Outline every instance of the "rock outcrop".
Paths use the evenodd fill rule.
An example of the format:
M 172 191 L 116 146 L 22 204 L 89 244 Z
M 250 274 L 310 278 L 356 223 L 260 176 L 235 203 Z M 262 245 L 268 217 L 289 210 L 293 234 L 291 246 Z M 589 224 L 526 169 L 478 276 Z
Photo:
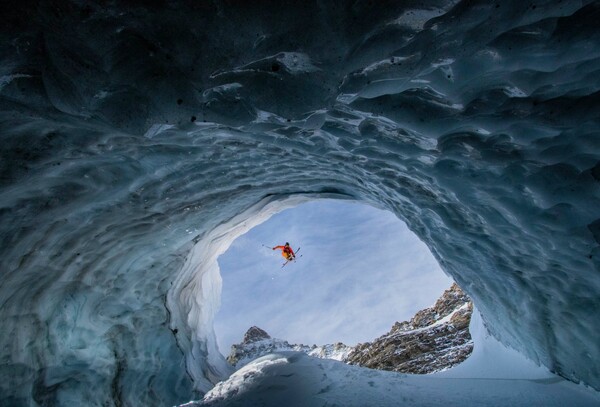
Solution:
M 472 304 L 469 297 L 454 283 L 437 301 L 434 306 L 417 312 L 411 320 L 395 324 L 389 332 L 371 342 L 357 345 L 347 358 L 345 362 L 371 368 L 416 374 L 430 373 L 447 369 L 463 361 L 471 354 L 473 346 L 470 334 L 468 329 L 472 312 Z
M 246 332 L 244 336 L 243 343 L 246 344 L 255 342 L 267 339 L 271 339 L 270 335 L 265 331 L 255 326 L 253 326 Z

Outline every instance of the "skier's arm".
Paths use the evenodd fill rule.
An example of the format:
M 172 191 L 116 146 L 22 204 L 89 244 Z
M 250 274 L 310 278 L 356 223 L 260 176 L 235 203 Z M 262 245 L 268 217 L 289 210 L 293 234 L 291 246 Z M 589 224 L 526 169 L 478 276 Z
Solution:
M 291 247 L 290 245 L 289 250 L 291 252 L 292 256 L 296 257 L 295 256 L 295 253 Z
M 281 245 L 280 246 L 276 246 L 272 248 L 272 250 L 281 249 L 282 251 L 285 247 Z

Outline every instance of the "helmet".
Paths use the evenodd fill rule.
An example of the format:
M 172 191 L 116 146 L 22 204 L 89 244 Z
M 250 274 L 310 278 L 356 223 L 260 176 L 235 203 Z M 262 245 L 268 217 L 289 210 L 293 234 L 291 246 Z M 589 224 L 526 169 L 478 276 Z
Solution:
M 287 242 L 286 241 L 285 246 L 289 246 L 289 243 Z

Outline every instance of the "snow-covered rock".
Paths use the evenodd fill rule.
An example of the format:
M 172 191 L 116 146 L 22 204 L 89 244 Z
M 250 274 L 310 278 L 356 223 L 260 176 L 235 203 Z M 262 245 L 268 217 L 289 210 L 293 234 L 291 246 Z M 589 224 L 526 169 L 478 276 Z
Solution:
M 227 360 L 234 368 L 238 369 L 252 361 L 262 356 L 277 352 L 286 351 L 304 352 L 314 357 L 338 360 L 344 360 L 353 348 L 340 343 L 319 346 L 315 345 L 309 346 L 301 344 L 290 344 L 285 340 L 273 338 L 265 331 L 253 325 L 245 334 L 242 343 L 231 345 L 231 350 Z
M 318 358 L 335 360 L 340 361 L 346 361 L 348 356 L 353 349 L 353 347 L 344 344 L 340 342 L 337 342 L 333 344 L 319 345 L 313 345 L 311 349 L 307 355 Z
M 249 328 L 245 334 L 243 339 L 242 344 L 249 344 L 254 343 L 259 341 L 271 339 L 270 335 L 265 331 L 255 326 Z
M 366 367 L 408 373 L 429 373 L 445 370 L 464 361 L 471 354 L 473 343 L 468 329 L 472 312 L 472 303 L 455 282 L 450 289 L 446 290 L 436 302 L 434 306 L 420 311 L 410 320 L 395 324 L 389 332 L 369 343 L 358 344 L 348 356 L 345 362 Z

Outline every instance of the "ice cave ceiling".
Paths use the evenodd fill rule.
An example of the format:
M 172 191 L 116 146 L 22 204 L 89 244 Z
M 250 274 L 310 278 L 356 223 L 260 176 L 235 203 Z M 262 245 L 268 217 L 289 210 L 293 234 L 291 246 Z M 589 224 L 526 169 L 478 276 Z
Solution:
M 0 27 L 0 322 L 0 399 L 9 405 L 172 405 L 208 390 L 224 373 L 223 359 L 216 352 L 211 320 L 221 292 L 216 258 L 238 234 L 286 206 L 324 196 L 356 200 L 395 212 L 430 248 L 444 269 L 473 297 L 494 336 L 566 378 L 600 388 L 600 129 L 600 4 L 596 1 L 345 1 L 339 2 L 151 1 L 24 0 L 3 8 Z

